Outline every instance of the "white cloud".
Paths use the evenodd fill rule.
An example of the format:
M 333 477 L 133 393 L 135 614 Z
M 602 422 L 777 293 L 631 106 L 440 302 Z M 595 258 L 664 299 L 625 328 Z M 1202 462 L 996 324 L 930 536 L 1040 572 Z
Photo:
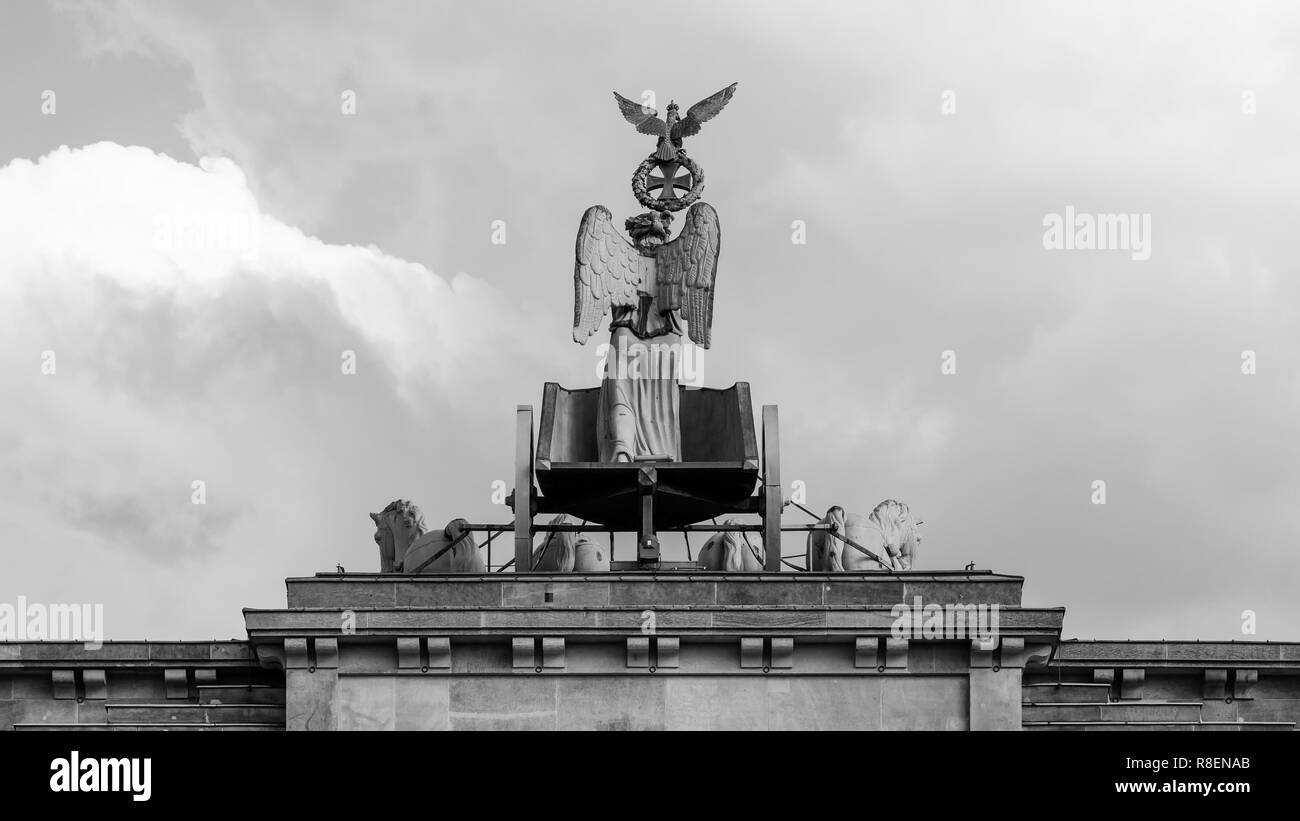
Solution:
M 76 600 L 105 600 L 113 635 L 139 635 L 150 626 L 148 600 L 184 577 L 194 596 L 227 604 L 223 618 L 183 616 L 178 623 L 237 625 L 239 593 L 265 589 L 266 580 L 343 560 L 366 567 L 373 563 L 364 512 L 398 495 L 421 497 L 434 520 L 445 510 L 436 501 L 461 484 L 430 460 L 429 447 L 464 439 L 456 458 L 471 460 L 493 417 L 482 414 L 483 395 L 495 396 L 500 375 L 534 372 L 539 349 L 521 342 L 530 327 L 499 291 L 467 275 L 448 279 L 373 247 L 329 246 L 261 212 L 240 169 L 227 160 L 204 160 L 195 167 L 141 148 L 102 143 L 75 150 L 62 148 L 35 162 L 17 160 L 0 170 L 0 352 L 6 401 L 0 420 L 0 494 L 8 539 L 18 545 L 0 595 L 49 586 Z M 215 224 L 250 226 L 242 241 L 181 228 Z M 207 505 L 191 504 L 191 482 L 206 482 Z M 357 376 L 341 372 L 343 350 L 357 353 Z M 54 351 L 56 373 L 41 373 L 44 351 Z M 255 555 L 262 564 L 252 579 L 243 576 Z

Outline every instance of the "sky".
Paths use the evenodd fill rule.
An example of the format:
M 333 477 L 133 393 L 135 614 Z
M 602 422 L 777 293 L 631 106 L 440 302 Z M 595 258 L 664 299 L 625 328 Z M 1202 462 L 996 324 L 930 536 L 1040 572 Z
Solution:
M 508 522 L 493 489 L 511 486 L 515 405 L 540 403 L 543 382 L 595 386 L 599 337 L 581 348 L 571 341 L 573 240 L 584 209 L 604 203 L 618 222 L 639 212 L 627 181 L 654 143 L 622 120 L 610 91 L 687 105 L 738 81 L 731 105 L 687 142 L 723 228 L 712 346 L 703 362 L 705 385 L 750 382 L 755 405 L 779 405 L 785 493 L 801 482 L 809 507 L 867 513 L 884 498 L 904 500 L 925 523 L 918 569 L 977 568 L 1024 576 L 1026 605 L 1066 607 L 1067 638 L 1300 640 L 1300 306 L 1296 134 L 1300 133 L 1300 10 L 1286 4 L 1182 3 L 547 2 L 0 3 L 0 601 L 103 602 L 108 639 L 241 637 L 243 607 L 283 607 L 285 577 L 379 569 L 369 513 L 400 497 L 418 503 L 434 528 L 453 518 Z M 1149 259 L 1127 250 L 1045 248 L 1045 222 L 1063 214 L 1136 214 L 1149 221 Z M 782 553 L 803 553 L 802 538 L 788 533 Z

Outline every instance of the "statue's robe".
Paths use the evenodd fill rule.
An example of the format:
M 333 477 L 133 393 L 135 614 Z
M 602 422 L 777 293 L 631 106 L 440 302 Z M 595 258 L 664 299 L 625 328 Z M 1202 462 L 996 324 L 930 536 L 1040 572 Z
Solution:
M 597 427 L 599 457 L 602 462 L 633 461 L 641 457 L 666 457 L 673 461 L 681 461 L 680 400 L 679 380 L 682 351 L 682 324 L 678 311 L 659 311 L 650 295 L 642 294 L 640 308 L 614 308 L 611 326 L 611 346 L 605 361 L 605 371 L 601 386 Z

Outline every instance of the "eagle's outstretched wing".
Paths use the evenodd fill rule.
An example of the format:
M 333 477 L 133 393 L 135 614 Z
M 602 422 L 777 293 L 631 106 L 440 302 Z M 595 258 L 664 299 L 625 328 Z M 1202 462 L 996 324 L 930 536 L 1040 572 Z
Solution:
M 682 309 L 688 324 L 688 333 L 691 340 L 706 349 L 710 346 L 717 264 L 720 250 L 720 224 L 715 210 L 708 203 L 698 202 L 689 209 L 682 231 L 676 239 L 660 247 L 656 255 L 656 299 L 660 310 Z
M 690 107 L 685 117 L 676 124 L 672 137 L 676 139 L 693 136 L 699 132 L 703 123 L 716 116 L 728 103 L 736 90 L 738 83 L 734 83 L 729 86 Z
M 575 291 L 573 340 L 582 345 L 598 328 L 602 319 L 611 307 L 639 307 L 638 288 L 646 278 L 653 260 L 640 254 L 613 226 L 611 212 L 602 205 L 591 206 L 583 215 L 576 241 L 574 285 Z
M 666 128 L 666 123 L 657 117 L 657 111 L 613 92 L 622 114 L 628 122 L 635 126 L 639 133 L 655 136 L 663 136 Z

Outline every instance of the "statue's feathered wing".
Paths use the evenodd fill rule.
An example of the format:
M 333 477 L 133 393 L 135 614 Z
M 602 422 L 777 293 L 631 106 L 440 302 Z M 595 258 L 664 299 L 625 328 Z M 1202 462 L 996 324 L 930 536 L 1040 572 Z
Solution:
M 683 137 L 693 136 L 699 132 L 703 123 L 716 116 L 727 104 L 735 93 L 738 83 L 734 83 L 729 86 L 690 107 L 687 112 L 686 116 L 675 125 L 671 137 L 675 140 L 679 140 Z
M 616 92 L 613 92 L 622 114 L 628 122 L 635 126 L 639 133 L 655 136 L 661 136 L 665 134 L 666 125 L 665 121 L 657 117 L 657 111 L 641 104 L 624 97 Z
M 655 257 L 644 256 L 613 227 L 611 211 L 602 206 L 591 206 L 583 216 L 576 241 L 574 285 L 575 291 L 573 340 L 581 345 L 598 329 L 604 316 L 614 307 L 640 308 L 639 291 L 653 287 L 656 311 L 681 310 L 688 323 L 688 334 L 692 341 L 704 348 L 710 347 L 714 296 L 720 244 L 720 224 L 715 210 L 706 203 L 697 203 L 688 210 L 683 229 L 676 239 L 659 247 Z
M 715 287 L 720 244 L 720 225 L 716 211 L 708 203 L 698 202 L 689 209 L 682 231 L 676 239 L 660 247 L 656 255 L 656 302 L 659 310 L 681 309 L 688 323 L 688 335 L 693 342 L 706 349 L 710 346 Z
M 583 216 L 576 240 L 574 285 L 575 293 L 573 340 L 582 345 L 598 328 L 602 319 L 611 307 L 639 307 L 638 289 L 650 274 L 654 259 L 642 256 L 613 226 L 611 212 L 602 205 L 589 207 Z

